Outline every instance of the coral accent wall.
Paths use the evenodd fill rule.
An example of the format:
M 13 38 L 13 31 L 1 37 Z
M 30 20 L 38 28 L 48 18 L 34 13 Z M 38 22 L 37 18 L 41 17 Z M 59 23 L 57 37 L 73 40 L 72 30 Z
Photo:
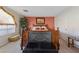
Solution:
M 45 19 L 45 25 L 46 25 L 51 29 L 55 29 L 54 18 L 55 17 L 44 17 Z M 38 17 L 26 17 L 28 20 L 29 24 L 29 28 L 32 28 L 34 23 L 35 26 L 36 24 L 36 18 Z
M 45 24 L 47 24 L 50 29 L 55 29 L 54 18 L 55 17 L 45 17 Z

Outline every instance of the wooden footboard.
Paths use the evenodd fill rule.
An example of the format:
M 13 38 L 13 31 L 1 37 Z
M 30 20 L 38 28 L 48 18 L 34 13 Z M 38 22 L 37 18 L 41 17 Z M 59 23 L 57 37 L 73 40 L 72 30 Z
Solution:
M 48 30 L 52 33 L 51 36 L 52 34 L 51 38 L 52 37 L 51 41 L 53 46 L 52 47 L 54 46 L 58 51 L 59 47 L 59 30 L 50 30 L 50 29 Z M 30 31 L 23 31 L 22 34 L 21 47 L 22 50 L 23 48 L 23 46 L 24 48 L 27 42 L 28 42 L 29 32 Z

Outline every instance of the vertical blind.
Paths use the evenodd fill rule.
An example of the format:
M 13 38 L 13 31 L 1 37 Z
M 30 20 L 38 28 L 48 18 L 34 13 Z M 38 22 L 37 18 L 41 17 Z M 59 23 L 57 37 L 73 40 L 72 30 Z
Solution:
M 13 33 L 15 32 L 15 25 L 14 18 L 6 12 L 1 8 L 0 9 L 0 36 L 1 36 Z

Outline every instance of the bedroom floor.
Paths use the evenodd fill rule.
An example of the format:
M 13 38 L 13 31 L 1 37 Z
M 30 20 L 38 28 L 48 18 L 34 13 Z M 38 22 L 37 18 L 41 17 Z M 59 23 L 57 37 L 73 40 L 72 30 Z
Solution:
M 15 42 L 12 42 L 3 47 L 0 48 L 0 53 L 21 53 L 22 52 L 20 48 L 20 40 L 19 40 Z M 59 53 L 79 53 L 79 48 L 69 48 L 67 47 L 67 43 L 63 40 L 60 39 L 60 48 Z
M 76 47 L 72 48 L 74 47 L 70 48 L 67 46 L 67 42 L 63 41 L 65 40 L 60 39 L 60 48 L 59 53 L 79 53 L 79 48 L 74 48 Z
M 3 47 L 0 48 L 0 53 L 21 53 L 22 52 L 20 48 L 20 40 L 17 40 L 19 41 L 9 43 Z

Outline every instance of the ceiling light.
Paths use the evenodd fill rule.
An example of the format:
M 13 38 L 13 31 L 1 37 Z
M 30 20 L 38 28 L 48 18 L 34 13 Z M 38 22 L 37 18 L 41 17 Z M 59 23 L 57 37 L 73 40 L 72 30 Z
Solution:
M 28 12 L 28 10 L 23 10 L 24 12 Z

